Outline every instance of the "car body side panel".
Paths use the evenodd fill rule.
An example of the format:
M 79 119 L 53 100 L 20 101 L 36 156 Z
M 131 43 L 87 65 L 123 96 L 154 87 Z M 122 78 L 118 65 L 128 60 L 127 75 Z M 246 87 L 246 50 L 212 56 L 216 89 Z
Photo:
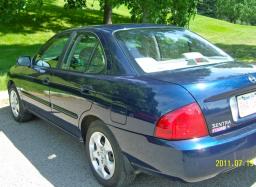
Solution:
M 148 80 L 138 79 L 137 77 L 111 76 L 104 76 L 104 81 L 98 82 L 98 93 L 108 92 L 107 90 L 113 91 L 112 98 L 107 98 L 107 95 L 96 95 L 91 110 L 84 113 L 80 119 L 80 126 L 83 118 L 89 115 L 97 116 L 105 123 L 126 130 L 152 136 L 154 133 L 155 125 L 160 116 L 161 116 L 167 112 L 174 110 L 180 107 L 194 102 L 193 97 L 184 89 L 178 85 L 155 81 L 148 82 Z M 116 122 L 110 117 L 113 112 L 125 118 L 124 109 L 119 105 L 128 107 L 127 108 L 127 115 L 126 124 Z M 107 107 L 106 102 L 112 102 L 111 107 Z M 119 103 L 116 107 L 115 103 Z M 116 110 L 112 110 L 114 106 Z M 117 109 L 121 108 L 121 110 Z
M 89 91 L 85 93 L 82 93 L 81 90 L 82 85 L 87 84 L 89 80 L 79 74 L 74 73 L 72 74 L 65 71 L 58 70 L 54 70 L 50 79 L 50 98 L 52 106 L 52 111 L 53 115 L 60 119 L 62 119 L 75 126 L 78 127 L 78 120 L 82 113 L 86 111 L 90 110 L 92 104 L 91 97 L 93 97 L 94 93 Z
M 30 68 L 22 66 L 13 66 L 10 71 L 9 74 L 10 79 L 14 82 L 23 100 L 32 105 L 35 105 L 42 109 L 45 113 L 49 113 L 51 112 L 49 96 L 49 90 L 48 85 L 43 85 L 43 80 L 49 76 L 50 74 L 49 70 L 45 69 L 37 69 L 36 67 Z
M 30 103 L 24 102 L 28 107 L 29 105 L 28 111 L 46 121 L 57 127 L 62 130 L 69 134 L 77 139 L 82 142 L 83 141 L 80 129 L 77 127 L 73 125 L 72 125 L 65 120 L 58 118 L 55 116 L 48 113 L 46 113 L 40 108 L 35 105 L 31 105 Z

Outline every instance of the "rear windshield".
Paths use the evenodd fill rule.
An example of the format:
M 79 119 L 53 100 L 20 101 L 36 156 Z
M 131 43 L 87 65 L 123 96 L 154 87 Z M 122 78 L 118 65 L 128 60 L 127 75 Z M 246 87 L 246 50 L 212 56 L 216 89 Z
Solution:
M 145 73 L 149 73 L 163 71 L 172 70 L 196 66 L 225 62 L 234 60 L 230 56 L 204 39 L 197 35 L 191 32 L 184 29 L 170 28 L 166 29 L 154 28 L 147 28 L 145 29 L 136 29 L 117 31 L 115 35 L 118 41 L 121 45 L 130 55 L 141 68 Z

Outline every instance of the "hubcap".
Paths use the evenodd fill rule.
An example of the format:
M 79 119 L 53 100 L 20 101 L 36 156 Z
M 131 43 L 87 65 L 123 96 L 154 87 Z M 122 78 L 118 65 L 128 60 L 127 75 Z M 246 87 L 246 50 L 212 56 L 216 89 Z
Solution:
M 13 115 L 16 117 L 18 117 L 20 109 L 18 97 L 15 91 L 13 89 L 10 94 L 10 103 Z
M 106 180 L 110 179 L 113 175 L 115 170 L 115 160 L 113 150 L 111 145 L 109 141 L 103 133 L 99 132 L 94 132 L 91 136 L 89 142 L 89 146 L 90 158 L 93 166 L 95 170 L 99 175 L 101 177 Z

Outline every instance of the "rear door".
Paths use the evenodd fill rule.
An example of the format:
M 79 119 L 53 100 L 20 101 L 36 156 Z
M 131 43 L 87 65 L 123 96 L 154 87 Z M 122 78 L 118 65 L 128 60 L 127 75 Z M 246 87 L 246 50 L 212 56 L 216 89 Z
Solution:
M 102 46 L 100 41 L 97 36 L 91 33 L 87 32 L 82 32 L 77 34 L 77 36 L 72 46 L 69 50 L 68 53 L 59 68 L 53 71 L 53 74 L 51 80 L 50 96 L 52 105 L 53 114 L 56 118 L 58 124 L 72 124 L 63 128 L 69 129 L 73 133 L 77 133 L 79 118 L 86 111 L 90 110 L 92 103 L 95 98 L 95 84 L 97 84 L 97 79 L 95 78 L 101 74 L 105 74 L 106 70 L 106 60 Z

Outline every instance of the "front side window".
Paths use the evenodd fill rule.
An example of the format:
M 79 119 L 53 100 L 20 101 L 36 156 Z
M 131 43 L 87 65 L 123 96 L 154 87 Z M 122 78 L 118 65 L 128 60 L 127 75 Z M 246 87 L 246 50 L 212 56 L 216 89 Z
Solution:
M 56 68 L 61 56 L 64 49 L 69 39 L 69 35 L 65 35 L 57 38 L 53 40 L 49 46 L 39 55 L 36 58 L 35 63 L 36 63 L 35 65 L 43 67 Z
M 62 64 L 62 69 L 63 69 L 80 72 L 90 73 L 97 74 L 103 72 L 105 68 L 105 57 L 104 52 L 99 40 L 92 34 L 82 34 L 80 35 L 79 35 L 72 48 L 69 56 L 66 62 Z
M 185 68 L 193 66 L 197 66 L 217 63 L 229 61 L 232 61 L 233 59 L 221 50 L 216 47 L 197 35 L 193 33 L 183 29 L 165 28 L 149 28 L 145 29 L 134 29 L 122 31 L 117 31 L 115 35 L 118 41 L 125 50 L 133 57 L 135 61 L 142 69 L 146 73 L 158 72 L 163 71 Z

